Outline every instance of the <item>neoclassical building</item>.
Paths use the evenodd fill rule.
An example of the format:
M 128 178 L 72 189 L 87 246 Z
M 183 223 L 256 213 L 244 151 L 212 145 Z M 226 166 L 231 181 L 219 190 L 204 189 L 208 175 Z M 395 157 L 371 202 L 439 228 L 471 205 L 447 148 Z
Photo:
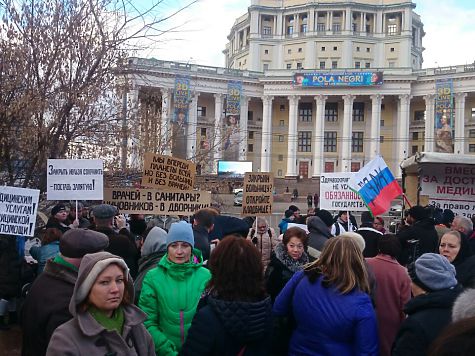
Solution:
M 454 65 L 449 67 L 423 69 L 423 25 L 413 2 L 397 0 L 360 0 L 352 1 L 328 0 L 323 3 L 306 0 L 252 0 L 247 13 L 237 19 L 231 29 L 224 52 L 225 66 L 221 68 L 132 57 L 124 73 L 131 85 L 128 101 L 138 104 L 134 106 L 138 123 L 131 132 L 129 165 L 139 166 L 142 151 L 157 151 L 196 160 L 202 173 L 215 173 L 217 160 L 227 159 L 222 137 L 226 135 L 225 112 L 228 83 L 238 81 L 242 83 L 239 125 L 239 140 L 235 159 L 252 161 L 254 171 L 273 171 L 276 178 L 317 178 L 324 172 L 355 171 L 379 153 L 396 175 L 400 175 L 399 163 L 416 152 L 438 150 L 440 133 L 449 136 L 449 149 L 456 154 L 475 153 L 475 65 Z M 183 141 L 176 141 L 172 128 L 175 81 L 177 77 L 188 77 L 191 89 L 188 121 Z M 450 82 L 452 105 L 448 125 L 441 126 L 436 104 L 437 86 L 440 81 Z M 352 84 L 352 78 L 364 77 L 381 74 L 379 83 Z M 299 75 L 311 81 L 303 85 L 295 81 Z

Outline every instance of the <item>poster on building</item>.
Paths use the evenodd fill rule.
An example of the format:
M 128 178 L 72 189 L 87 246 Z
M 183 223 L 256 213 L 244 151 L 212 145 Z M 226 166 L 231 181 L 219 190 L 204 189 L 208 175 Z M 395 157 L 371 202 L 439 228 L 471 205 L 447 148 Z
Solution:
M 453 153 L 453 140 L 454 118 L 453 93 L 453 82 L 451 78 L 447 80 L 436 80 L 435 121 L 435 152 Z
M 367 211 L 368 209 L 358 194 L 351 190 L 348 185 L 348 182 L 355 173 L 347 172 L 341 172 L 337 173 L 322 173 L 320 180 L 320 209 L 337 211 L 341 210 L 350 211 Z
M 241 215 L 246 216 L 266 216 L 272 214 L 273 194 L 274 180 L 273 173 L 263 173 L 245 172 L 243 191 L 242 210 Z
M 451 164 L 423 164 L 420 181 L 421 189 L 420 196 L 428 196 L 429 200 L 429 204 L 442 209 L 448 209 L 452 210 L 457 214 L 471 218 L 475 213 L 475 165 Z
M 383 72 L 374 72 L 369 71 L 365 72 L 344 72 L 322 73 L 294 73 L 293 86 L 296 87 L 351 87 L 374 86 L 379 86 L 383 84 Z
M 20 235 L 32 237 L 34 234 L 39 196 L 40 191 L 35 189 L 29 189 L 4 186 L 0 186 L 0 233 L 10 235 Z
M 179 190 L 171 191 L 162 191 L 150 189 L 105 188 L 104 193 L 104 203 L 116 206 L 120 213 L 129 214 L 143 214 L 166 215 L 191 215 L 200 209 L 211 206 L 211 193 L 206 191 L 196 191 L 192 190 L 186 191 Z
M 190 81 L 189 77 L 176 76 L 175 80 L 174 95 L 174 114 L 172 120 L 175 123 L 182 126 L 188 123 L 188 118 L 190 98 Z
M 196 171 L 196 164 L 192 162 L 177 158 L 148 152 L 144 154 L 144 162 L 142 182 L 142 186 L 152 188 L 163 190 L 192 190 L 194 186 Z
M 240 125 L 240 109 L 242 89 L 242 82 L 238 81 L 230 81 L 228 84 L 226 100 L 226 107 L 225 111 L 226 115 L 225 122 L 225 126 L 223 138 L 224 160 L 238 160 L 239 158 Z
M 103 161 L 96 159 L 48 159 L 47 164 L 47 200 L 103 200 Z

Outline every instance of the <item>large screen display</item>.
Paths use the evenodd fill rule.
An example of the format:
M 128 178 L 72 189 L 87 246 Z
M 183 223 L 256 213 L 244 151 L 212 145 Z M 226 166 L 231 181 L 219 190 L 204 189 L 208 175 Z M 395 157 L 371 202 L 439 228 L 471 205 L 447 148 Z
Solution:
M 224 177 L 235 178 L 244 178 L 245 172 L 252 172 L 252 162 L 248 161 L 218 161 L 218 176 Z

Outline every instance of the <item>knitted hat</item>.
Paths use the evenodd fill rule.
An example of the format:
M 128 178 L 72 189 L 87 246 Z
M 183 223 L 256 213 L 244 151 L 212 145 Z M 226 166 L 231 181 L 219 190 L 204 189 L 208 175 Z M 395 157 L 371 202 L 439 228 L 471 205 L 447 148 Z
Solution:
M 60 238 L 59 249 L 61 254 L 66 257 L 73 258 L 81 258 L 86 254 L 98 252 L 104 250 L 109 244 L 109 239 L 105 234 L 91 230 L 79 228 L 71 229 L 65 232 Z
M 170 244 L 177 242 L 185 242 L 191 245 L 192 248 L 194 248 L 194 236 L 191 224 L 190 224 L 185 221 L 181 221 L 172 224 L 169 231 L 167 236 L 166 243 L 167 249 Z
M 361 215 L 361 222 L 362 224 L 366 224 L 373 223 L 374 220 L 370 212 L 368 211 L 363 211 Z
M 61 203 L 54 206 L 51 211 L 51 216 L 54 216 L 58 213 L 62 211 L 66 211 L 67 210 L 65 204 L 64 204 Z
M 443 255 L 432 253 L 426 253 L 421 256 L 412 264 L 408 266 L 409 275 L 412 281 L 417 285 L 428 292 L 451 288 L 457 285 L 456 274 L 455 268 Z
M 452 223 L 455 217 L 455 215 L 453 211 L 449 209 L 445 209 L 442 214 L 443 216 L 442 224 L 443 223 L 447 225 L 451 225 L 449 224 Z
M 315 216 L 319 217 L 327 227 L 332 226 L 334 222 L 331 213 L 328 211 L 323 209 L 319 209 L 321 210 L 316 211 Z

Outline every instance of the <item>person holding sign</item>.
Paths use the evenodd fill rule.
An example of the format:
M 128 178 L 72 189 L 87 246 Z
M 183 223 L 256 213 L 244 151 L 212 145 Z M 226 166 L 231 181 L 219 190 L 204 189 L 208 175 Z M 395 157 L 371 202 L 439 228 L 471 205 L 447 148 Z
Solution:
M 167 253 L 160 261 L 156 267 L 152 269 L 146 274 L 142 284 L 142 289 L 139 301 L 139 307 L 149 316 L 144 325 L 152 336 L 155 346 L 155 350 L 158 355 L 174 356 L 179 354 L 188 332 L 200 298 L 210 278 L 210 272 L 202 266 L 203 262 L 201 252 L 194 248 L 194 240 L 192 226 L 183 220 L 172 225 L 166 239 Z
M 67 225 L 68 213 L 67 207 L 61 203 L 54 206 L 51 211 L 51 216 L 46 224 L 46 228 L 55 228 L 61 231 L 61 233 L 64 233 L 72 228 L 76 228 L 79 224 L 76 219 L 71 225 Z
M 273 229 L 269 225 L 267 221 L 264 217 L 258 216 L 254 222 L 252 227 L 249 231 L 247 239 L 251 241 L 261 254 L 261 258 L 265 269 L 266 269 L 271 259 L 271 255 L 274 248 L 279 242 L 276 237 Z

